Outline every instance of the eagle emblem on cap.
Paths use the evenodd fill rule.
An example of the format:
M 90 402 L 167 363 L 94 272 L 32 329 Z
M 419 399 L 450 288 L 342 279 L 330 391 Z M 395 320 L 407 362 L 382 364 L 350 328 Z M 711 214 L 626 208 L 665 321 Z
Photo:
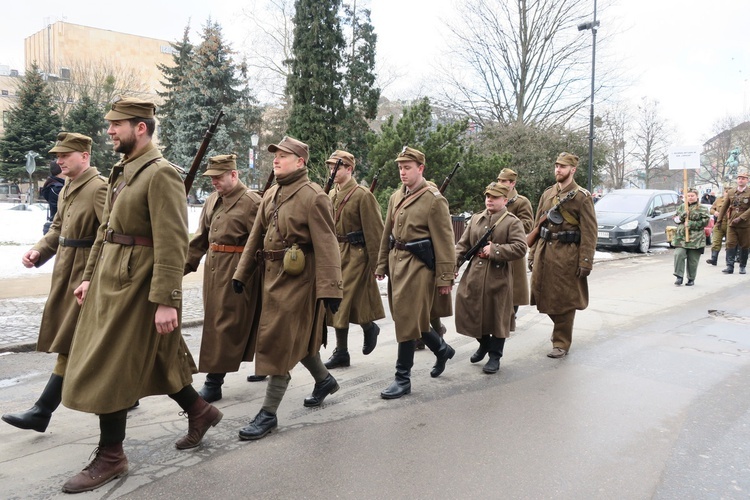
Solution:
M 407 150 L 408 148 L 409 147 L 405 145 L 402 149 L 400 154 L 402 154 L 403 155 Z

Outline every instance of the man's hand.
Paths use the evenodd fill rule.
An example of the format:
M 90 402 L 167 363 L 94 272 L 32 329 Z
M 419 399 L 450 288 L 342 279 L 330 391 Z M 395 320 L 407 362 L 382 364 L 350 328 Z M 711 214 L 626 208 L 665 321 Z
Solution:
M 332 314 L 336 314 L 339 308 L 342 301 L 342 299 L 338 298 L 323 298 L 324 305 L 330 310 Z
M 491 247 L 492 243 L 488 241 L 488 244 L 480 250 L 476 255 L 480 258 L 487 259 L 489 256 L 491 251 Z
M 576 273 L 576 276 L 584 278 L 589 276 L 591 272 L 591 269 L 586 268 L 582 267 L 578 267 L 578 269 Z
M 163 335 L 171 332 L 177 328 L 178 324 L 178 316 L 177 309 L 173 307 L 159 304 L 155 315 L 155 323 L 158 333 Z
M 240 281 L 235 279 L 232 279 L 232 287 L 235 293 L 238 294 L 242 294 L 244 291 L 245 284 Z
M 91 281 L 82 281 L 82 283 L 74 290 L 74 294 L 76 298 L 78 305 L 82 305 L 88 290 Z
M 447 295 L 451 293 L 452 287 L 453 286 L 439 286 L 438 289 L 439 294 L 442 295 Z
M 22 258 L 22 263 L 26 268 L 30 268 L 34 267 L 40 256 L 40 252 L 36 250 L 31 249 L 24 254 Z

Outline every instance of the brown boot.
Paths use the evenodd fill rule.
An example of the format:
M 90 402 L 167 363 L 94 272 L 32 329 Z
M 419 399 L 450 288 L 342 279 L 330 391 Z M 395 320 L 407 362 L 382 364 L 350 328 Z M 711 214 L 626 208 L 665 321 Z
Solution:
M 223 418 L 223 414 L 215 407 L 207 403 L 200 396 L 186 412 L 189 420 L 189 426 L 188 433 L 175 443 L 176 449 L 188 449 L 196 447 L 201 443 L 202 438 L 210 427 L 216 426 Z
M 93 490 L 123 475 L 127 474 L 128 470 L 128 460 L 124 453 L 122 446 L 122 442 L 119 443 L 100 447 L 95 450 L 95 456 L 91 463 L 85 467 L 82 471 L 68 480 L 62 487 L 62 491 L 66 493 L 79 493 Z

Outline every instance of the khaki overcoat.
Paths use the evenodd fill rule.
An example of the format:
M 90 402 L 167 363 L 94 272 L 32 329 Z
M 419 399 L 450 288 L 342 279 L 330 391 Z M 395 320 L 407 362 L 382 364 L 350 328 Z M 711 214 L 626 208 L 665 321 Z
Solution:
M 378 203 L 374 196 L 367 188 L 358 185 L 354 177 L 342 186 L 337 186 L 329 194 L 334 210 L 334 223 L 337 236 L 345 237 L 350 232 L 363 231 L 365 246 L 353 245 L 346 241 L 339 241 L 339 245 L 343 283 L 343 299 L 338 311 L 331 319 L 329 312 L 329 325 L 339 329 L 347 329 L 350 323 L 362 325 L 385 317 L 383 305 L 374 273 L 384 226 Z
M 343 293 L 339 250 L 335 234 L 330 200 L 321 187 L 309 180 L 306 167 L 277 180 L 278 184 L 270 188 L 264 195 L 252 230 L 233 278 L 247 284 L 259 265 L 255 255 L 257 251 L 280 251 L 297 243 L 305 252 L 305 265 L 301 274 L 292 276 L 284 272 L 282 259 L 261 261 L 262 304 L 255 351 L 255 371 L 257 375 L 286 375 L 301 359 L 319 352 L 325 329 L 325 309 L 322 298 L 341 298 Z
M 521 259 L 511 260 L 510 265 L 513 270 L 513 306 L 529 305 L 529 285 L 528 281 L 526 255 Z M 532 206 L 528 198 L 518 194 L 514 187 L 509 194 L 509 200 L 506 207 L 508 211 L 517 217 L 522 223 L 525 234 L 530 233 L 534 226 L 534 216 Z
M 557 240 L 544 241 L 540 237 L 531 248 L 529 253 L 533 266 L 531 282 L 531 304 L 536 305 L 539 312 L 550 314 L 561 314 L 575 310 L 581 310 L 587 307 L 589 299 L 587 278 L 577 276 L 578 268 L 592 269 L 597 237 L 597 224 L 593 201 L 589 192 L 579 187 L 573 180 L 563 191 L 558 191 L 557 184 L 547 188 L 540 198 L 535 218 L 535 224 L 545 212 L 554 206 L 558 198 L 562 200 L 572 189 L 577 191 L 574 197 L 563 205 L 565 210 L 579 221 L 577 226 L 565 220 L 558 226 L 546 221 L 542 226 L 554 233 L 562 231 L 580 231 L 580 243 L 562 243 Z
M 405 186 L 393 193 L 389 201 L 383 236 L 380 247 L 376 274 L 389 276 L 388 286 L 389 306 L 395 325 L 397 342 L 420 339 L 421 333 L 429 331 L 432 306 L 439 286 L 453 286 L 455 271 L 455 243 L 448 203 L 437 188 L 423 181 L 411 194 L 407 195 Z M 397 249 L 389 250 L 389 235 L 403 243 L 428 238 L 432 240 L 435 257 L 435 270 L 428 269 L 425 264 L 409 251 Z
M 241 361 L 253 361 L 255 333 L 260 313 L 260 287 L 259 273 L 254 273 L 241 295 L 234 293 L 231 283 L 232 277 L 240 261 L 241 253 L 220 251 L 211 249 L 211 244 L 244 247 L 256 216 L 261 199 L 258 193 L 250 190 L 241 182 L 237 182 L 236 186 L 224 196 L 220 196 L 215 192 L 210 195 L 204 204 L 197 231 L 190 242 L 185 270 L 185 274 L 196 271 L 202 257 L 206 256 L 203 273 L 203 293 L 204 319 L 198 370 L 207 373 L 224 373 L 238 371 Z
M 131 407 L 138 399 L 151 395 L 176 393 L 192 381 L 193 359 L 183 340 L 180 327 L 165 335 L 159 335 L 155 325 L 155 314 L 159 304 L 175 307 L 181 316 L 183 271 L 188 245 L 188 232 L 186 198 L 183 183 L 176 169 L 164 158 L 151 142 L 135 156 L 127 157 L 113 167 L 109 180 L 103 219 L 83 277 L 90 285 L 81 310 L 70 352 L 62 395 L 65 406 L 81 411 L 100 414 L 110 413 Z M 119 234 L 151 238 L 153 246 L 134 245 L 130 246 L 103 241 L 107 229 Z M 115 187 L 119 192 L 113 206 L 112 195 Z
M 473 216 L 456 247 L 457 260 L 461 259 L 503 215 L 508 213 L 493 230 L 488 241 L 492 244 L 489 258 L 474 257 L 469 263 L 461 278 L 456 296 L 455 315 L 456 332 L 476 339 L 490 334 L 498 338 L 508 338 L 514 327 L 513 292 L 513 268 L 510 263 L 517 260 L 523 261 L 527 251 L 525 232 L 521 221 L 505 209 L 491 215 L 487 210 Z
M 48 232 L 33 248 L 41 253 L 35 266 L 39 267 L 56 255 L 53 271 L 50 292 L 44 308 L 36 349 L 42 352 L 53 352 L 68 355 L 80 309 L 73 292 L 81 283 L 91 249 L 87 247 L 59 246 L 60 237 L 75 240 L 88 240 L 93 243 L 98 228 L 101 223 L 106 191 L 106 182 L 94 167 L 89 167 L 74 180 L 67 179 L 58 199 L 58 209 Z

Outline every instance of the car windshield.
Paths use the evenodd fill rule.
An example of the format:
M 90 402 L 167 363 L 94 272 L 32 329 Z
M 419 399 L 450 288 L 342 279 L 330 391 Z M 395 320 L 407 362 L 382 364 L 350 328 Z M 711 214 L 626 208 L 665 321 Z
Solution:
M 595 208 L 597 212 L 612 212 L 635 213 L 642 213 L 646 204 L 649 200 L 649 196 L 626 195 L 615 193 L 610 193 L 601 198 L 596 204 Z

